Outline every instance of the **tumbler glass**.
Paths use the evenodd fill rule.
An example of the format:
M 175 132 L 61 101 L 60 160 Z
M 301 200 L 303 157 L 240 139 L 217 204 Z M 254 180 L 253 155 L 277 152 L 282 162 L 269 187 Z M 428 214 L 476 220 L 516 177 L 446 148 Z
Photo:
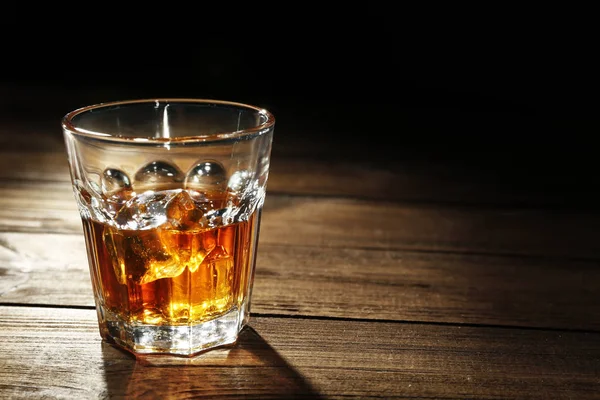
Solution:
M 81 215 L 100 332 L 103 339 L 134 353 L 165 353 L 189 356 L 214 347 L 235 343 L 242 328 L 248 323 L 262 207 L 264 203 L 275 119 L 270 112 L 262 108 L 234 102 L 199 99 L 145 99 L 97 104 L 72 111 L 63 118 L 62 125 L 75 197 Z

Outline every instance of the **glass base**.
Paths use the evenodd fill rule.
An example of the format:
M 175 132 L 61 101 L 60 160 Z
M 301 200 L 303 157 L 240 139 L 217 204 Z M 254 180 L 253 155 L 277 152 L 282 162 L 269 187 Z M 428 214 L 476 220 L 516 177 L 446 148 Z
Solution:
M 245 311 L 246 307 L 235 308 L 214 319 L 193 325 L 172 326 L 132 323 L 124 320 L 102 306 L 97 306 L 101 336 L 107 341 L 113 343 L 135 354 L 167 354 L 189 356 L 214 348 L 235 343 L 241 330 L 248 320 L 248 315 Z

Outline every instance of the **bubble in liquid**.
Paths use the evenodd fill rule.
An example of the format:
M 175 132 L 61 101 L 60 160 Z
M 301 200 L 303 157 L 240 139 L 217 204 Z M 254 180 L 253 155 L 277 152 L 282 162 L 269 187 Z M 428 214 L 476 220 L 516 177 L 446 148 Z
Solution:
M 102 191 L 105 195 L 110 194 L 125 189 L 131 188 L 131 184 L 130 179 L 126 173 L 118 169 L 108 168 L 103 171 L 101 179 L 101 185 Z
M 216 161 L 209 161 L 208 160 L 196 164 L 188 173 L 186 177 L 186 187 L 209 189 L 219 189 L 223 188 L 227 181 L 226 171 L 222 165 Z
M 176 166 L 164 161 L 153 161 L 142 168 L 136 173 L 135 178 L 137 182 L 157 184 L 178 182 L 183 180 L 183 174 Z

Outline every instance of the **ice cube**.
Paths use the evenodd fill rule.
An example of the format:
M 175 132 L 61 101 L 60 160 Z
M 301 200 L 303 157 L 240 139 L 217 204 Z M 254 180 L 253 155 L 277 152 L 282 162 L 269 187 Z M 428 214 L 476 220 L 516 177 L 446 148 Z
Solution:
M 253 172 L 248 170 L 241 170 L 234 173 L 229 179 L 227 191 L 227 205 L 229 209 L 227 214 L 228 222 L 237 222 L 247 220 L 257 206 L 261 204 L 264 198 L 264 189 L 258 186 L 258 182 L 255 178 Z
M 123 252 L 121 247 L 123 243 L 123 236 L 109 227 L 105 227 L 103 234 L 103 240 L 112 264 L 116 279 L 121 284 L 126 284 L 127 275 Z
M 209 230 L 194 236 L 189 259 L 187 262 L 188 268 L 192 273 L 196 271 L 210 253 L 215 249 L 217 241 L 217 233 L 213 230 Z
M 227 189 L 230 194 L 240 195 L 244 193 L 251 182 L 253 175 L 251 171 L 247 170 L 241 170 L 233 173 L 229 179 Z
M 103 238 L 117 281 L 121 284 L 126 284 L 128 279 L 137 284 L 149 283 L 162 278 L 179 276 L 186 267 L 180 264 L 176 253 L 172 254 L 165 246 L 156 232 L 151 230 L 139 231 L 120 231 L 112 227 L 108 226 L 104 229 Z
M 140 183 L 149 184 L 166 184 L 179 182 L 183 181 L 184 177 L 183 173 L 175 166 L 165 161 L 154 161 L 141 168 L 135 175 L 135 181 Z
M 135 235 L 129 235 L 125 237 L 129 249 L 133 254 L 127 260 L 139 260 L 143 266 L 143 270 L 127 270 L 131 277 L 137 284 L 146 284 L 162 278 L 173 278 L 179 276 L 184 270 L 186 265 L 180 261 L 176 248 L 170 248 L 164 244 L 159 233 L 153 230 L 138 231 Z
M 213 228 L 233 222 L 231 208 L 223 208 L 221 209 L 214 209 L 206 212 L 205 216 L 206 226 L 212 228 Z
M 172 197 L 166 205 L 166 224 L 162 226 L 165 229 L 171 229 L 186 230 L 197 229 L 201 227 L 199 222 L 203 215 L 203 211 L 197 207 L 187 191 L 180 191 L 173 197 Z
M 215 248 L 217 240 L 216 231 L 193 232 L 179 231 L 175 230 L 159 229 L 157 231 L 161 242 L 166 251 L 174 258 L 176 258 L 179 264 L 183 268 L 187 267 L 190 272 L 195 272 L 202 263 L 207 255 Z
M 205 258 L 200 267 L 208 269 L 210 282 L 206 282 L 212 291 L 212 298 L 214 302 L 213 307 L 221 309 L 225 308 L 232 301 L 233 277 L 233 269 L 234 265 L 233 258 L 227 252 L 223 246 L 219 245 L 214 248 Z
M 163 191 L 161 192 L 147 191 L 128 200 L 116 214 L 114 218 L 115 222 L 123 229 L 144 229 L 158 227 L 167 221 L 166 206 L 171 199 L 180 191 Z
M 219 191 L 224 189 L 227 182 L 227 176 L 224 167 L 219 162 L 212 160 L 208 160 L 199 163 L 188 172 L 185 183 L 186 187 L 198 190 L 204 190 Z
M 109 196 L 106 196 L 103 201 L 105 211 L 113 218 L 123 207 L 126 203 L 132 199 L 136 194 L 131 188 L 123 188 L 125 189 L 114 192 Z
M 130 180 L 126 173 L 118 169 L 108 168 L 103 171 L 101 179 L 101 191 L 104 201 L 104 209 L 113 217 L 123 206 L 126 202 L 132 198 L 135 194 L 132 189 Z

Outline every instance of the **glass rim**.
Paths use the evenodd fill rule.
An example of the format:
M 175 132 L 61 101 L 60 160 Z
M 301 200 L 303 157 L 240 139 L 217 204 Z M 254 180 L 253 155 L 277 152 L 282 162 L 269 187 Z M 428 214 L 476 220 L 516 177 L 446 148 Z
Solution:
M 208 142 L 228 140 L 263 134 L 273 127 L 275 123 L 275 117 L 271 112 L 263 108 L 244 103 L 224 100 L 197 98 L 149 98 L 114 101 L 98 103 L 78 108 L 66 114 L 61 120 L 62 129 L 77 136 L 86 137 L 95 139 L 126 143 L 155 144 L 175 143 Z M 77 127 L 73 120 L 75 117 L 91 111 L 117 106 L 140 104 L 145 103 L 162 103 L 199 104 L 234 107 L 247 110 L 253 110 L 265 117 L 265 122 L 254 127 L 233 131 L 227 131 L 214 134 L 209 134 L 175 137 L 151 137 L 133 136 L 129 137 L 112 135 L 107 133 L 89 130 Z

